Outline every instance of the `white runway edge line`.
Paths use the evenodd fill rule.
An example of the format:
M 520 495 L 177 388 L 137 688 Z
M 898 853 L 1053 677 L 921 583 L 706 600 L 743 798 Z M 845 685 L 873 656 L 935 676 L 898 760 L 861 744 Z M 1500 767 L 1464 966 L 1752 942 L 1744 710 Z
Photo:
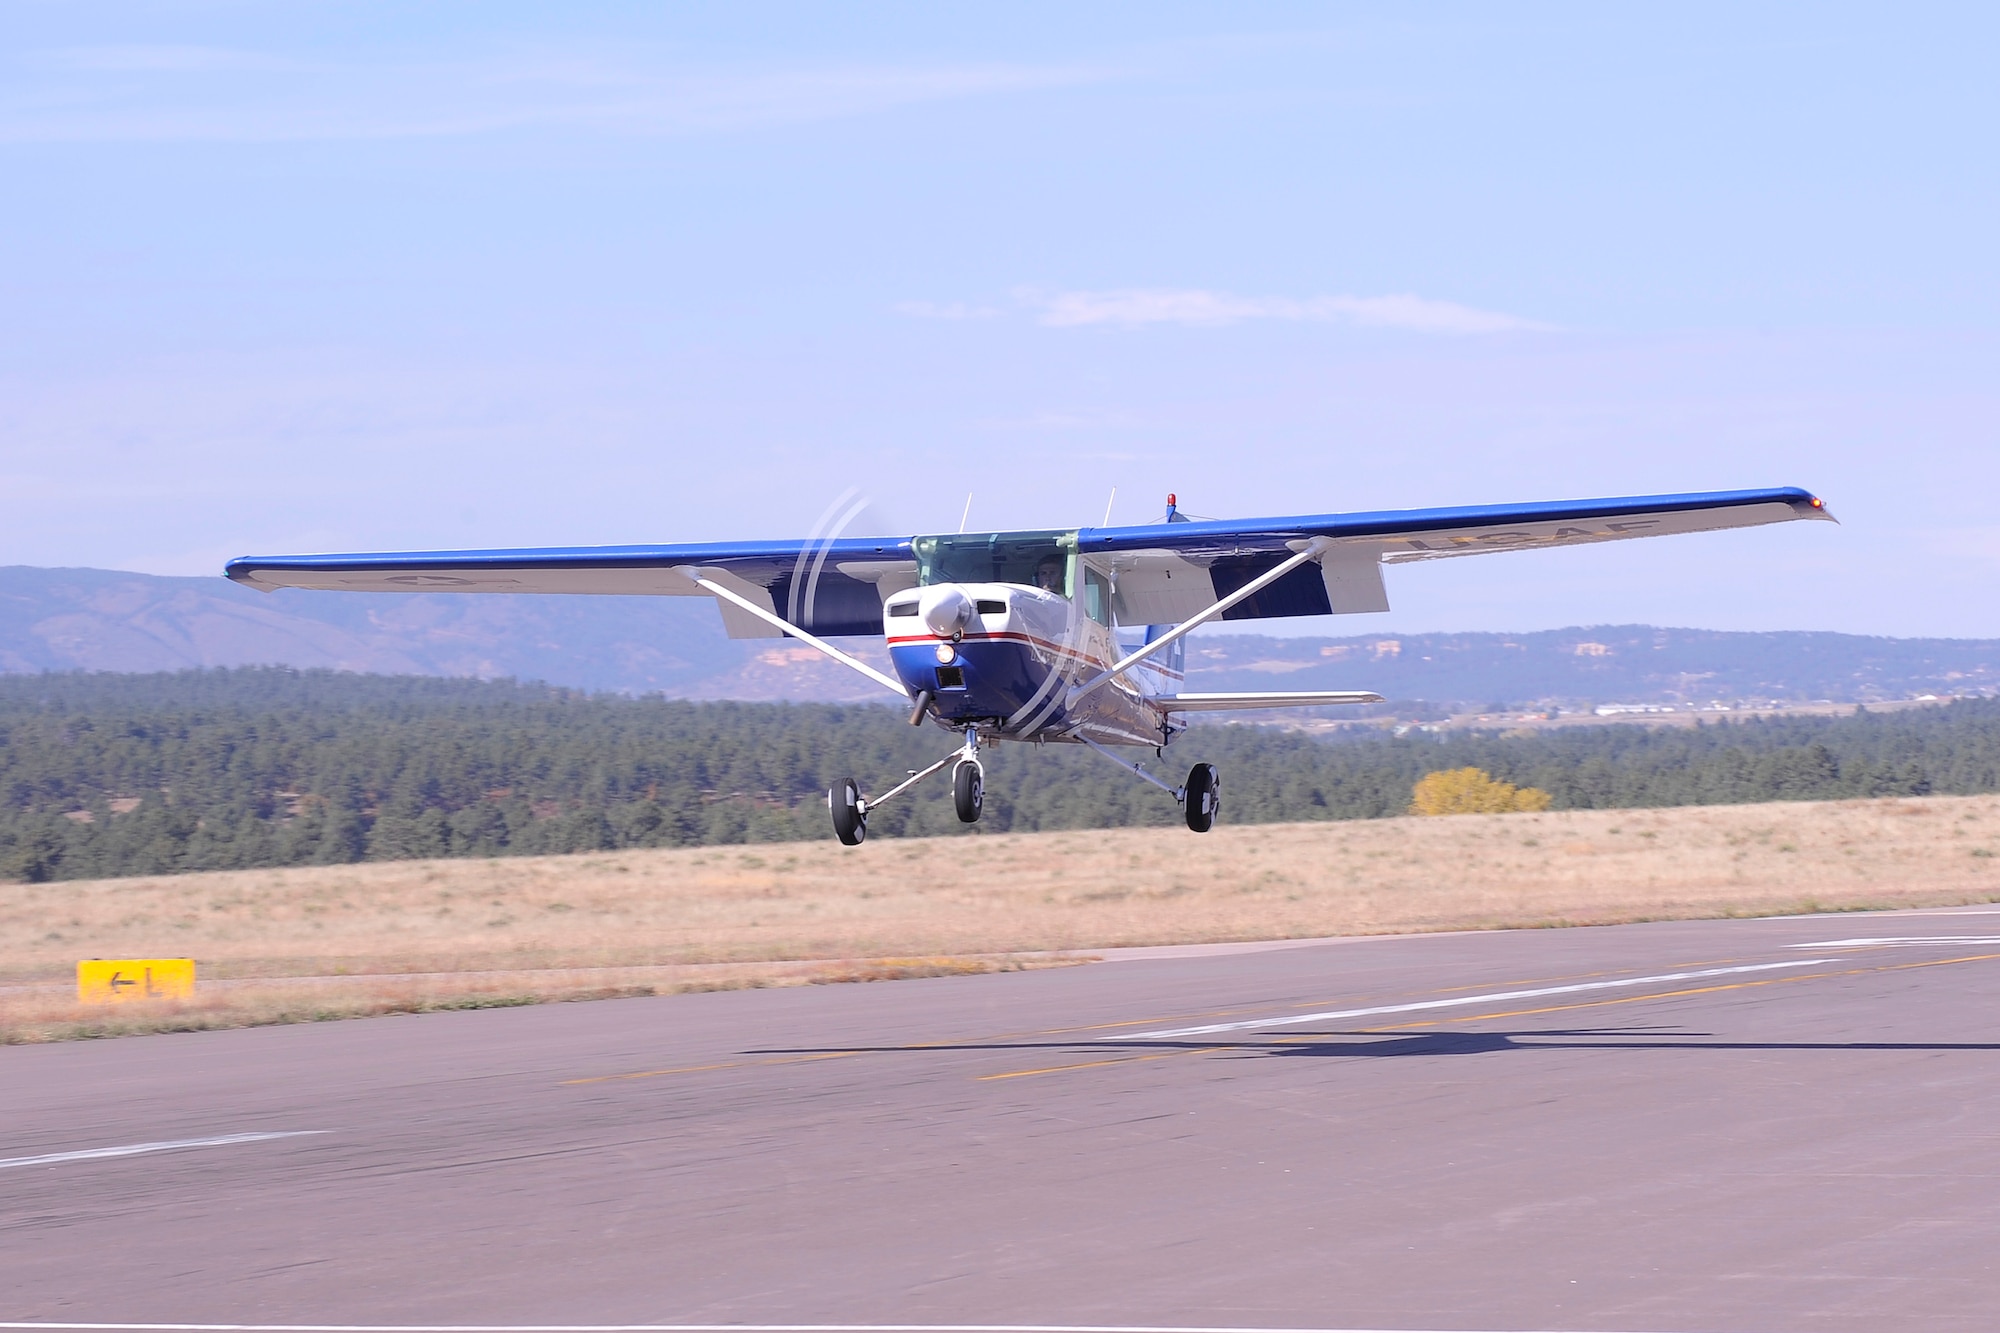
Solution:
M 2000 945 L 2000 936 L 1974 937 L 1935 937 L 1900 937 L 1858 938 L 1789 945 L 1784 947 L 1795 949 L 1854 949 L 1876 947 L 1947 947 Z
M 0 1169 L 19 1168 L 91 1160 L 116 1158 L 187 1149 L 229 1145 L 322 1134 L 330 1131 L 315 1130 L 311 1131 L 251 1132 L 183 1140 L 153 1142 L 4 1159 L 0 1159 Z M 111 1327 L 178 1327 L 162 1325 L 100 1326 L 76 1325 L 9 1325 L 0 1327 L 49 1327 L 54 1328 Z
M 1498 1330 L 1453 1330 L 1206 1326 L 1027 1325 L 981 1324 L 676 1324 L 520 1325 L 480 1324 L 434 1325 L 115 1323 L 0 1322 L 0 1330 L 87 1331 L 94 1333 L 1503 1333 Z
M 1327 1011 L 1279 1017 L 1100 1037 L 1098 1041 L 1126 1042 L 1169 1039 L 1392 1014 L 1409 1013 L 1609 989 L 1626 988 L 1738 974 L 1826 965 L 1830 959 L 1814 959 L 1696 970 L 1614 980 L 1498 992 L 1402 1004 Z

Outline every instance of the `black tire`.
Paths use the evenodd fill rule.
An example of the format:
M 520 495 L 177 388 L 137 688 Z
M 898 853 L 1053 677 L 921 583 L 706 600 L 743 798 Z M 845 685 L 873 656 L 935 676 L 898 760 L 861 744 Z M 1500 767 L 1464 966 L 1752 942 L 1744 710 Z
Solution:
M 976 762 L 966 760 L 959 763 L 953 770 L 953 794 L 955 810 L 960 821 L 968 824 L 975 823 L 979 820 L 983 807 L 983 772 Z
M 839 783 L 828 792 L 828 804 L 835 835 L 844 846 L 859 846 L 865 840 L 867 828 L 866 814 L 861 804 L 861 795 L 857 784 L 850 778 Z
M 1186 822 L 1191 832 L 1204 833 L 1212 829 L 1219 810 L 1219 781 L 1216 769 L 1211 765 L 1203 763 L 1192 766 L 1185 787 L 1184 802 Z

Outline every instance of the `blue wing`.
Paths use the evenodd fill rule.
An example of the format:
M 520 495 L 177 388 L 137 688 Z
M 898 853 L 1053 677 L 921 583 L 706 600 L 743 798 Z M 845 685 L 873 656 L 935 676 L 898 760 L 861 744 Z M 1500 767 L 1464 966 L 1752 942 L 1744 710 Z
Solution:
M 227 578 L 264 592 L 288 588 L 349 591 L 670 595 L 707 596 L 683 571 L 698 570 L 725 583 L 793 623 L 827 636 L 878 634 L 882 631 L 881 597 L 916 584 L 917 568 L 909 539 L 849 538 L 838 540 L 343 554 L 238 558 L 225 567 Z M 724 621 L 732 637 L 778 637 L 776 630 L 722 601 Z
M 1226 621 L 1388 610 L 1382 565 L 1504 551 L 1540 549 L 1671 534 L 1755 526 L 1798 519 L 1832 519 L 1820 499 L 1800 488 L 1772 489 L 1225 521 L 1172 522 L 1141 527 L 1088 529 L 1079 534 L 1079 549 L 1117 571 L 1116 607 L 1121 624 L 1177 623 L 1267 572 L 1314 537 L 1334 544 L 1322 561 L 1296 570 L 1225 612 Z
M 1169 624 L 1188 619 L 1272 568 L 1314 537 L 1333 543 L 1321 562 L 1298 569 L 1230 609 L 1227 620 L 1387 610 L 1382 564 L 1760 525 L 1788 520 L 1832 518 L 1818 499 L 1802 489 L 1779 489 L 1085 529 L 1075 535 L 1080 554 L 1116 574 L 1115 610 L 1122 625 Z M 826 635 L 880 634 L 882 598 L 917 583 L 914 539 L 846 538 L 839 540 L 248 557 L 229 562 L 227 577 L 263 591 L 292 588 L 361 591 L 706 595 L 684 571 L 701 570 L 804 628 Z M 725 602 L 721 606 L 732 637 L 776 636 L 777 631 Z

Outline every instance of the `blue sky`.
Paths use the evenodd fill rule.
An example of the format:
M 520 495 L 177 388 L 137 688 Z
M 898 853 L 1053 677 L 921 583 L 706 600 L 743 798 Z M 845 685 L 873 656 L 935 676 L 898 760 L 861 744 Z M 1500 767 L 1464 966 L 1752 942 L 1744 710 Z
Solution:
M 1297 513 L 1785 484 L 1816 488 L 1844 522 L 1392 570 L 1393 612 L 1290 629 L 1530 629 L 1603 621 L 2000 637 L 2000 527 L 1983 500 L 2000 482 L 2000 286 L 1994 10 L 1971 6 L 1233 5 L 558 5 L 174 4 L 82 7 L 18 4 L 0 35 L 0 441 L 0 562 L 205 573 L 239 553 L 798 536 L 851 485 L 898 531 L 954 528 L 970 490 L 973 527 L 1069 525 L 1153 516 L 1168 489 L 1204 516 Z

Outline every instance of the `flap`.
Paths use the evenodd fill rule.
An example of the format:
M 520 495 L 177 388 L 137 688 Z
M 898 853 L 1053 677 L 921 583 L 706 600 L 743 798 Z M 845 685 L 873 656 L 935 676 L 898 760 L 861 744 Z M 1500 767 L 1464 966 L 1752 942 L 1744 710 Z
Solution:
M 1335 614 L 1387 612 L 1390 608 L 1383 577 L 1381 558 L 1377 548 L 1337 546 L 1320 558 L 1322 576 L 1331 612 Z
M 1201 613 L 1217 599 L 1214 583 L 1207 570 L 1170 551 L 1122 553 L 1109 562 L 1114 572 L 1115 584 L 1113 607 L 1118 623 L 1129 626 L 1179 623 Z

